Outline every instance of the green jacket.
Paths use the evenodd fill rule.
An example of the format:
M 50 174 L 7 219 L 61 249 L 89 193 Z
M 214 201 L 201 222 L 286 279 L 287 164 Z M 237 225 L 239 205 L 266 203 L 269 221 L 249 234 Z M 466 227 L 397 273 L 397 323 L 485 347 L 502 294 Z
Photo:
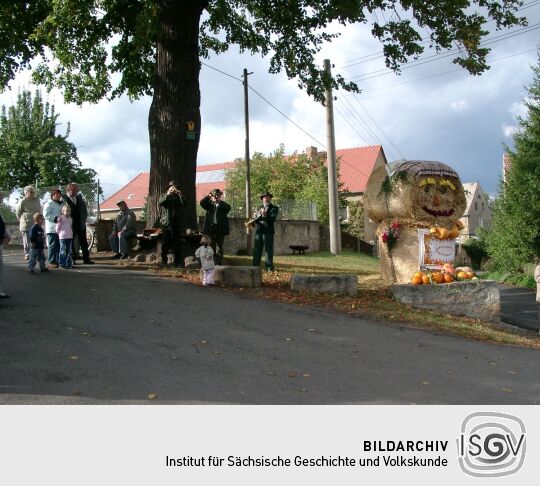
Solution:
M 269 234 L 275 234 L 274 226 L 274 222 L 278 215 L 279 208 L 273 204 L 269 204 L 266 210 L 266 213 L 263 214 L 264 206 L 261 206 L 259 210 L 259 217 L 255 220 L 256 226 L 256 233 Z

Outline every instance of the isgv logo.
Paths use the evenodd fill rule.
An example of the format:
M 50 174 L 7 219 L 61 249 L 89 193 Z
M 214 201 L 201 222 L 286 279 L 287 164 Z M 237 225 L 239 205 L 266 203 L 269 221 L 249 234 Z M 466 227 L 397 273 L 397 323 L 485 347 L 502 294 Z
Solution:
M 492 412 L 476 412 L 467 416 L 462 423 L 460 436 L 457 440 L 459 463 L 462 470 L 468 475 L 478 477 L 496 477 L 505 476 L 516 473 L 522 466 L 525 458 L 526 446 L 526 435 L 524 423 L 517 417 L 507 414 Z

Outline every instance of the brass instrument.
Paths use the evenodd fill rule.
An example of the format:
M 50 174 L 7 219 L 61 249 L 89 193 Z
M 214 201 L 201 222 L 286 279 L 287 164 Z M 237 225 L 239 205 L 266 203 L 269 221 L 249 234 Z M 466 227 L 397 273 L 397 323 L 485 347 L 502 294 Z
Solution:
M 256 224 L 260 219 L 260 218 L 264 216 L 265 212 L 262 208 L 261 210 L 260 210 L 254 214 L 253 219 L 250 220 L 244 223 L 244 224 L 246 228 L 246 233 L 249 234 L 253 228 L 255 228 Z
M 258 217 L 254 219 L 252 219 L 244 223 L 246 229 L 246 233 L 249 234 L 253 228 L 255 228 L 257 222 L 259 218 Z

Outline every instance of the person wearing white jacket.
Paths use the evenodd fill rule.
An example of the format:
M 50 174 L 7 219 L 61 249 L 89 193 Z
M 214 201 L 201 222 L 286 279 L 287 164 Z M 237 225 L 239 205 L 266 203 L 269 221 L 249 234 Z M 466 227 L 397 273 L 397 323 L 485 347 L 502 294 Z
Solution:
M 61 191 L 58 189 L 53 189 L 51 192 L 51 199 L 44 205 L 45 231 L 47 236 L 48 256 L 48 263 L 50 267 L 58 268 L 59 264 L 60 243 L 56 228 L 56 223 L 58 218 L 62 213 L 62 209 L 65 205 L 62 199 Z
M 42 212 L 40 202 L 36 195 L 36 189 L 32 186 L 26 186 L 23 191 L 24 196 L 17 205 L 15 213 L 20 222 L 20 230 L 23 238 L 24 258 L 28 261 L 30 251 L 29 232 L 34 223 L 33 218 L 34 214 Z

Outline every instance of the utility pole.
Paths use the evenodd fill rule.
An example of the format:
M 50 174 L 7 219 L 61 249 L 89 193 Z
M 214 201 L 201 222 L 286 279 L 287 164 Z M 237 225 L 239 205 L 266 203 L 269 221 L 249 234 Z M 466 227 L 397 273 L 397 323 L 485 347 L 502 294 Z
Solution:
M 331 86 L 328 86 L 325 93 L 326 109 L 327 135 L 327 158 L 328 180 L 329 208 L 330 249 L 331 253 L 335 255 L 341 254 L 341 236 L 339 220 L 338 192 L 335 143 L 335 135 L 333 113 L 333 96 Z M 331 70 L 330 59 L 324 60 L 324 68 L 330 79 L 331 77 Z
M 248 75 L 253 73 L 248 73 L 247 69 L 244 68 L 243 73 L 244 99 L 245 125 L 245 132 L 246 136 L 245 141 L 245 152 L 246 174 L 246 188 L 245 211 L 246 220 L 252 219 L 251 210 L 251 196 L 250 173 L 250 158 L 249 135 L 249 115 L 248 92 Z M 250 232 L 247 233 L 247 243 L 246 247 L 248 256 L 252 254 L 252 236 Z

